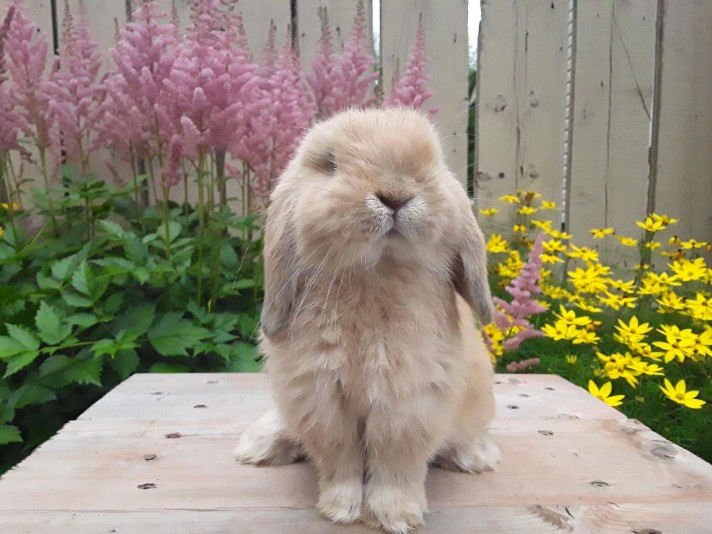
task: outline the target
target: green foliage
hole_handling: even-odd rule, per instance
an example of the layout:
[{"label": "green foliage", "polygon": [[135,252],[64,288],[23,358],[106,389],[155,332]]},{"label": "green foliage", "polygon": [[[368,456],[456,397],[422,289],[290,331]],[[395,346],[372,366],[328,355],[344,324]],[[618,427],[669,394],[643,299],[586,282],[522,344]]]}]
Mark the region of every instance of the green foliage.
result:
[{"label": "green foliage", "polygon": [[218,371],[256,371],[261,367],[253,339],[257,329],[262,287],[261,245],[258,239],[252,239],[259,229],[257,216],[237,217],[224,205],[198,207],[166,203],[144,208],[138,201],[141,184],[115,189],[91,176],[77,177],[68,171],[59,189],[34,193],[35,210],[27,211],[5,204],[0,211],[0,418],[0,472],[4,471],[123,379],[135,372]]}]

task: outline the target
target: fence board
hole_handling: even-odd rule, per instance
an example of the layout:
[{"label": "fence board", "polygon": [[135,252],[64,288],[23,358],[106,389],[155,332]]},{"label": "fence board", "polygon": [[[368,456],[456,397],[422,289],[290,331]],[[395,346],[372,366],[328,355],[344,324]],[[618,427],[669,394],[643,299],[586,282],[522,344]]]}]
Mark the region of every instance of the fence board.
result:
[{"label": "fence board", "polygon": [[654,206],[656,212],[680,218],[680,222],[672,231],[683,238],[712,241],[712,120],[712,66],[709,61],[712,48],[712,1],[695,0],[680,5],[676,2],[665,1],[665,11],[663,23],[664,45],[662,51],[659,137]]},{"label": "fence board", "polygon": [[[567,0],[556,0],[545,5],[535,0],[514,1],[508,2],[487,2],[482,5],[482,48],[479,55],[478,136],[478,153],[477,194],[479,207],[491,207],[500,196],[520,189],[536,191],[560,205],[563,173],[567,30],[568,4]],[[512,27],[515,35],[501,30]]]},{"label": "fence board", "polygon": [[[321,24],[318,15],[318,8],[322,6],[326,7],[335,51],[339,52],[343,51],[344,44],[349,40],[349,34],[351,30],[356,12],[356,2],[352,0],[300,0],[297,4],[297,28],[300,54],[303,67],[307,69],[318,49],[318,41],[321,35]],[[373,26],[373,11],[372,0],[365,0],[364,4],[366,15],[366,24],[369,42],[372,42]]]},{"label": "fence board", "polygon": [[428,61],[429,86],[435,94],[426,104],[429,109],[440,108],[434,118],[444,138],[444,148],[449,166],[462,183],[466,184],[467,152],[467,132],[468,90],[467,0],[441,0],[437,2],[426,0],[402,0],[397,2],[381,1],[381,51],[384,94],[389,95],[395,71],[402,72],[410,49],[414,42],[420,12],[424,16]]},{"label": "fence board", "polygon": [[579,243],[586,243],[591,238],[589,228],[612,226],[621,234],[640,237],[641,232],[634,224],[635,220],[645,218],[649,169],[648,156],[653,85],[655,37],[655,2],[614,2],[602,0],[579,3],[577,8],[573,140],[568,228]]}]

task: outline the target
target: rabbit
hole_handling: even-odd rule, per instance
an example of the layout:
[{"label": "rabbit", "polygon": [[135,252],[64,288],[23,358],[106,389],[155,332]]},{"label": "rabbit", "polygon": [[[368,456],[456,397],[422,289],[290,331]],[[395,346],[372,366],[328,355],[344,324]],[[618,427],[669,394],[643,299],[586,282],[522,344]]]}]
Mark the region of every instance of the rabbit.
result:
[{"label": "rabbit", "polygon": [[264,240],[265,290],[260,341],[276,407],[243,433],[235,453],[241,463],[285,464],[307,456],[317,468],[319,491],[317,509],[321,515],[338,523],[362,522],[392,533],[403,533],[422,525],[426,504],[424,484],[429,463],[466,473],[495,468],[500,452],[486,429],[494,414],[493,371],[488,352],[474,324],[473,310],[483,325],[493,319],[493,306],[487,278],[485,242],[465,191],[446,166],[438,135],[427,117],[411,108],[348,110],[314,126],[304,138],[271,195]]}]

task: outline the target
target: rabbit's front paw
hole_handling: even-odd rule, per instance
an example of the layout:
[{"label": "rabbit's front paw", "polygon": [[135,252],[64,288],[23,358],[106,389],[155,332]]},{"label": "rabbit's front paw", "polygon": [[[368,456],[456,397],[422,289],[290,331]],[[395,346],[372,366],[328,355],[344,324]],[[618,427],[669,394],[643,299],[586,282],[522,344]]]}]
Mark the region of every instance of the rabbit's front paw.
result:
[{"label": "rabbit's front paw", "polygon": [[321,491],[317,505],[317,508],[322,516],[338,523],[350,523],[359,519],[362,501],[362,485],[361,480],[355,480],[353,481],[344,481],[337,483],[333,483],[327,486]]},{"label": "rabbit's front paw", "polygon": [[424,496],[417,498],[407,494],[400,488],[385,487],[373,489],[369,491],[363,516],[363,521],[368,525],[375,528],[380,528],[389,533],[396,534],[405,534],[418,527],[424,525],[423,516],[426,507]]}]

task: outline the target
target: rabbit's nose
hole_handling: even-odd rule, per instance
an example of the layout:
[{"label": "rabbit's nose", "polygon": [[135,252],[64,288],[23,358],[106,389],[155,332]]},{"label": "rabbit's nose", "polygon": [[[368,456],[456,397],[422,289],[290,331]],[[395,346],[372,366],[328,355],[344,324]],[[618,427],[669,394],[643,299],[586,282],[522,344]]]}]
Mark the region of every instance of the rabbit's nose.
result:
[{"label": "rabbit's nose", "polygon": [[399,198],[389,194],[381,193],[376,193],[375,195],[381,203],[396,212],[404,205],[408,202],[413,198],[412,196],[407,198]]}]

